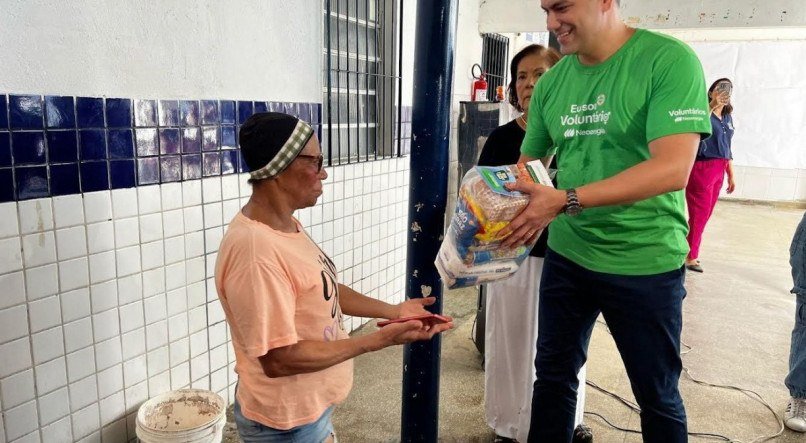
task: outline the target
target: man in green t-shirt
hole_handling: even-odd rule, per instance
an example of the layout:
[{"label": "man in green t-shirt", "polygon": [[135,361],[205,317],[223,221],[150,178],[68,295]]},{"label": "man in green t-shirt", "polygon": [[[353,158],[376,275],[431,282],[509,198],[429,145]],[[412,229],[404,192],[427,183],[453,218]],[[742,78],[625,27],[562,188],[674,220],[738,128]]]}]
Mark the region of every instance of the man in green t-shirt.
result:
[{"label": "man in green t-shirt", "polygon": [[585,362],[589,340],[596,317],[602,313],[618,346],[639,405],[644,442],[687,442],[686,416],[678,386],[682,364],[679,356],[687,228],[683,193],[701,138],[711,133],[703,72],[699,60],[688,46],[670,37],[628,27],[619,17],[617,0],[541,0],[549,30],[557,36],[564,58],[541,78],[533,96],[521,161],[543,158],[545,162],[556,149],[558,189],[520,183],[511,188],[530,194],[530,205],[510,223],[507,244],[515,247],[528,241],[537,231],[552,222],[540,291],[536,369],[529,441],[561,442],[571,440],[578,382],[576,375]]}]

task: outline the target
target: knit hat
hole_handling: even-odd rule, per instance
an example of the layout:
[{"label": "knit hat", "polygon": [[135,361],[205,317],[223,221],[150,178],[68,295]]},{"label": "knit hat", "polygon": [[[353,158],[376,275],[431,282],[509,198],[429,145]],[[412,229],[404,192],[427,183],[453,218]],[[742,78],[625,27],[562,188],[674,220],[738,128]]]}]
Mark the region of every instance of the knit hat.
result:
[{"label": "knit hat", "polygon": [[239,142],[242,155],[249,169],[251,178],[256,180],[272,178],[281,173],[298,156],[312,136],[314,132],[311,126],[302,120],[287,114],[271,112],[253,114],[242,126],[239,133]]}]

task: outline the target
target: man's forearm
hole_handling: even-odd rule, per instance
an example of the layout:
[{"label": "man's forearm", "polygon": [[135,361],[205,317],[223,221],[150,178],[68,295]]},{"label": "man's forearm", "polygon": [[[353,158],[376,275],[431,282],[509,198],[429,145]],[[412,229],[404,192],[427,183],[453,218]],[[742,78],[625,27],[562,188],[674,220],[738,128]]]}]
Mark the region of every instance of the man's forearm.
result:
[{"label": "man's forearm", "polygon": [[679,190],[685,188],[690,168],[682,170],[680,166],[666,162],[662,159],[652,158],[636,165],[612,177],[577,188],[578,197],[581,205],[586,208],[604,206],[629,204],[666,193]]},{"label": "man's forearm", "polygon": [[696,156],[700,135],[695,133],[684,133],[659,138],[649,143],[650,158],[608,178],[579,187],[577,193],[580,204],[584,207],[593,207],[629,204],[663,194],[685,188]]},{"label": "man's forearm", "polygon": [[385,318],[389,319],[396,318],[396,306],[365,296],[342,284],[339,284],[340,296],[340,305],[343,312],[348,315],[360,317],[377,318]]}]

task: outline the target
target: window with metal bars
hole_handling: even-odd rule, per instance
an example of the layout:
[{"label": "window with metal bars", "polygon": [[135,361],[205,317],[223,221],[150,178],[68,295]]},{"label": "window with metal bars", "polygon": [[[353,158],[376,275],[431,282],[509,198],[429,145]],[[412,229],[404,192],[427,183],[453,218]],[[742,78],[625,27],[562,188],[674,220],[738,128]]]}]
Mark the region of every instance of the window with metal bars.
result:
[{"label": "window with metal bars", "polygon": [[487,96],[489,100],[495,100],[497,86],[504,86],[504,94],[506,97],[507,65],[508,61],[509,39],[499,34],[483,34],[483,43],[482,68],[486,73],[488,85],[487,90]]},{"label": "window with metal bars", "polygon": [[401,109],[401,60],[402,0],[324,0],[324,62],[322,132],[322,149],[330,165],[353,163],[401,155],[400,125]]}]

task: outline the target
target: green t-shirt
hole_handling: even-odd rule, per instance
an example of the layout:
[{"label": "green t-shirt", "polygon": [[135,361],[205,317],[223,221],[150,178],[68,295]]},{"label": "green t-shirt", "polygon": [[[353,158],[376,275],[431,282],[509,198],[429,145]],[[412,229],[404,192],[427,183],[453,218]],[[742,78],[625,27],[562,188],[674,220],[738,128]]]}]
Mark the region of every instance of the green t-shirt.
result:
[{"label": "green t-shirt", "polygon": [[[539,80],[531,102],[527,130],[521,149],[524,155],[536,158],[545,157],[552,147],[556,147],[559,189],[575,188],[613,176],[650,158],[649,142],[661,137],[683,133],[711,134],[711,128],[703,69],[695,53],[686,45],[676,39],[640,29],[612,56],[601,64],[590,66],[580,64],[576,55],[565,57]],[[682,266],[688,251],[686,239],[688,227],[684,212],[684,191],[675,191],[628,205],[587,208],[577,218],[562,214],[551,224],[548,243],[550,248],[578,264],[593,271],[626,275],[648,275],[671,271]]]}]

